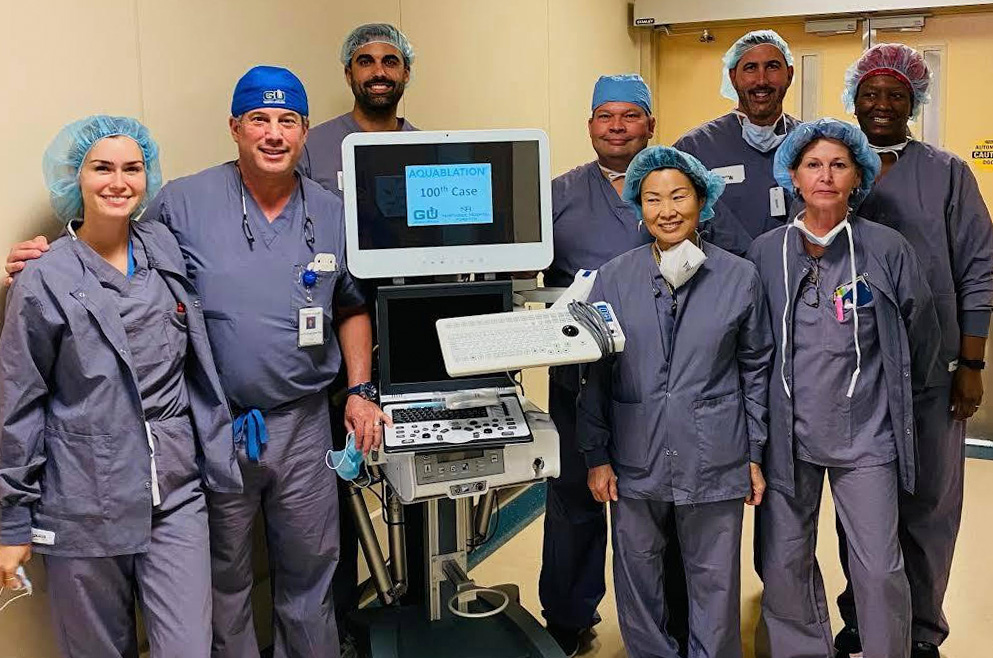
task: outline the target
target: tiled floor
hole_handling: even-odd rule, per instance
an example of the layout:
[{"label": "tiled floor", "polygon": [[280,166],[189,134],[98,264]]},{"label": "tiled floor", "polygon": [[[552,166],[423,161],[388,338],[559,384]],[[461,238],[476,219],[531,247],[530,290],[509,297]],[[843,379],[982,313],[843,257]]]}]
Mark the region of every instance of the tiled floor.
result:
[{"label": "tiled floor", "polygon": [[[993,461],[969,460],[967,467],[966,499],[963,523],[945,609],[953,632],[942,647],[942,655],[949,658],[984,658],[993,655]],[[511,582],[519,583],[524,604],[534,614],[541,618],[537,595],[537,576],[540,563],[542,528],[541,517],[473,571],[472,576],[480,584],[497,584]],[[745,517],[745,539],[742,552],[742,626],[746,657],[753,656],[752,637],[757,617],[761,585],[752,568],[752,515],[749,510]],[[838,562],[830,494],[825,486],[826,499],[822,509],[818,552],[829,597],[842,588],[843,579]],[[607,578],[608,592],[599,610],[604,622],[597,626],[598,636],[588,656],[600,658],[621,658],[625,655],[618,628],[608,560]],[[836,610],[832,610],[835,630],[838,626]]]}]

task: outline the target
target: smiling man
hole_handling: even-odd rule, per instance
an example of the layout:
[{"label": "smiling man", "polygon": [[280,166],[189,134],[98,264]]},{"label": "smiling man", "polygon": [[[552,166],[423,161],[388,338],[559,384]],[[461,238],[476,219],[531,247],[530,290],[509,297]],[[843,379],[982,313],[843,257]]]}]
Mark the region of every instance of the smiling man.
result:
[{"label": "smiling man", "polygon": [[[901,543],[911,590],[913,658],[938,658],[938,647],[950,631],[942,607],[962,512],[964,479],[965,421],[975,413],[983,398],[982,370],[993,299],[993,228],[990,216],[969,166],[956,155],[914,139],[907,123],[918,115],[929,100],[931,74],[922,54],[903,44],[880,44],[866,51],[847,71],[843,99],[848,111],[853,112],[870,145],[882,159],[882,174],[857,211],[860,216],[889,226],[900,232],[914,248],[933,292],[941,329],[941,349],[927,388],[914,399],[918,468],[915,495],[901,496],[899,526]],[[838,601],[846,626],[835,640],[840,657],[862,652],[857,624],[881,623],[872,610],[856,610],[850,586]],[[847,540],[838,526],[843,563],[847,562]]]},{"label": "smiling man", "polygon": [[798,122],[783,111],[783,101],[793,79],[793,58],[785,41],[773,30],[761,30],[748,33],[735,42],[724,55],[721,94],[738,105],[733,111],[692,130],[678,140],[673,146],[696,157],[706,166],[725,178],[727,187],[716,208],[716,216],[707,227],[709,240],[736,254],[744,254],[755,237],[784,223],[787,218],[787,200],[782,189],[773,178],[773,160],[777,147]]},{"label": "smiling man", "polygon": [[[355,100],[351,111],[313,127],[310,131],[297,170],[339,197],[344,197],[338,182],[342,167],[342,142],[347,135],[357,132],[412,131],[417,129],[408,121],[396,114],[410,76],[414,52],[408,38],[392,24],[372,23],[356,27],[343,41],[340,57],[346,79]],[[341,542],[340,561],[333,580],[333,593],[343,656],[355,655],[355,643],[350,616],[359,606],[358,567],[359,543],[353,515],[346,513],[340,516]],[[343,414],[344,393],[347,386],[347,372],[341,371],[337,381],[330,387],[332,425],[337,449],[344,449]],[[412,505],[405,509],[408,558],[416,565],[421,555],[421,505]],[[372,282],[360,282],[364,287],[368,301],[374,301],[376,285]],[[348,494],[350,484],[338,479],[339,499]],[[421,578],[415,575],[410,583],[413,594]]]},{"label": "smiling man", "polygon": [[341,57],[345,78],[354,95],[354,105],[351,111],[316,126],[312,129],[298,168],[301,172],[340,197],[339,177],[342,163],[341,142],[349,134],[357,132],[417,130],[410,122],[397,115],[398,106],[410,77],[414,54],[412,46],[406,36],[394,26],[382,22],[356,27],[342,44]]}]

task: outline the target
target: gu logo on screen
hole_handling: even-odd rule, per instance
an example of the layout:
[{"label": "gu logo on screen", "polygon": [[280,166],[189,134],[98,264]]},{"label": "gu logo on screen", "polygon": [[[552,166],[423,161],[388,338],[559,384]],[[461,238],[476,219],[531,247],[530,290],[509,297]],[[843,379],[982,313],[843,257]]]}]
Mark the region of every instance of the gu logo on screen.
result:
[{"label": "gu logo on screen", "polygon": [[263,104],[285,104],[285,94],[283,90],[277,89],[263,92]]}]

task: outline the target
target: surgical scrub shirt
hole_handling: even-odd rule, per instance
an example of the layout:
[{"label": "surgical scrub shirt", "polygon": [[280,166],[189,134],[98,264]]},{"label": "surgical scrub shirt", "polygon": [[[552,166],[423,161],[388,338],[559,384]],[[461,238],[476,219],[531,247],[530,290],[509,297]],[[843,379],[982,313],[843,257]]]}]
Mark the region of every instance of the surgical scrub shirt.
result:
[{"label": "surgical scrub shirt", "polygon": [[[866,467],[889,463],[897,458],[895,438],[889,416],[887,396],[874,309],[875,299],[859,299],[858,311],[861,358],[860,375],[851,399],[846,396],[856,364],[852,310],[843,308],[840,321],[833,296],[839,286],[850,286],[851,276],[847,234],[841,233],[818,260],[802,253],[808,270],[794,304],[794,433],[796,440],[796,458],[807,462],[828,467]],[[791,231],[792,248],[803,251],[803,238]]]},{"label": "surgical scrub shirt", "polygon": [[[748,144],[742,137],[741,123],[735,113],[729,113],[692,130],[675,142],[674,147],[693,155],[709,169],[716,169],[724,175],[728,183],[715,208],[716,215],[707,229],[720,232],[720,238],[714,237],[719,245],[735,253],[742,254],[749,247],[751,240],[768,231],[783,225],[787,219],[786,211],[780,216],[772,216],[770,204],[770,189],[780,187],[773,176],[773,162],[776,149],[763,153]],[[787,133],[799,123],[787,114],[785,121]],[[737,176],[732,168],[739,168]]]},{"label": "surgical scrub shirt", "polygon": [[[75,242],[77,253],[86,267],[115,300],[123,324],[137,377],[143,412],[147,420],[158,420],[181,416],[189,410],[189,400],[184,371],[188,343],[185,310],[180,311],[175,298],[158,272],[149,268],[144,245],[133,233],[131,238],[135,265],[132,277],[127,277],[94,251],[88,244],[81,240]],[[192,435],[189,439],[192,447]]]},{"label": "surgical scrub shirt", "polygon": [[[264,412],[322,390],[332,382],[342,363],[333,321],[335,309],[364,305],[364,299],[346,267],[342,204],[339,199],[305,176],[280,214],[270,223],[246,189],[244,198],[254,242],[251,246],[242,228],[242,197],[239,173],[233,161],[172,182],[165,186],[146,212],[146,218],[158,218],[172,230],[182,250],[190,278],[200,294],[211,346],[223,389],[237,409],[258,408]],[[306,307],[322,307],[324,314],[324,345],[302,348],[297,346],[299,309]],[[300,276],[318,253],[333,254],[335,271],[319,273],[309,297]],[[314,245],[309,247],[305,238],[304,196],[313,227]]]}]

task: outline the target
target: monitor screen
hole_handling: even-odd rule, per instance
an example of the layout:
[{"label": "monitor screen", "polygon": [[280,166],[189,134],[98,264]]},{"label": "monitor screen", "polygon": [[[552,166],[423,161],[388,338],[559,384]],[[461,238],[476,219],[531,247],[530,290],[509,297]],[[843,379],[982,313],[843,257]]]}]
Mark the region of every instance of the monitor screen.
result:
[{"label": "monitor screen", "polygon": [[393,394],[453,390],[512,385],[505,374],[452,378],[446,372],[435,323],[438,319],[512,311],[512,281],[380,287],[377,296],[377,311],[381,389],[384,394]]},{"label": "monitor screen", "polygon": [[541,233],[537,144],[533,142],[483,142],[479,143],[370,145],[355,147],[355,193],[359,216],[358,235],[360,249],[384,249],[530,243],[541,243]]},{"label": "monitor screen", "polygon": [[343,144],[343,176],[346,219],[346,242],[348,267],[359,278],[371,278],[539,270],[551,262],[550,180],[548,174],[547,139],[541,131],[529,130],[361,133],[348,136]]}]

